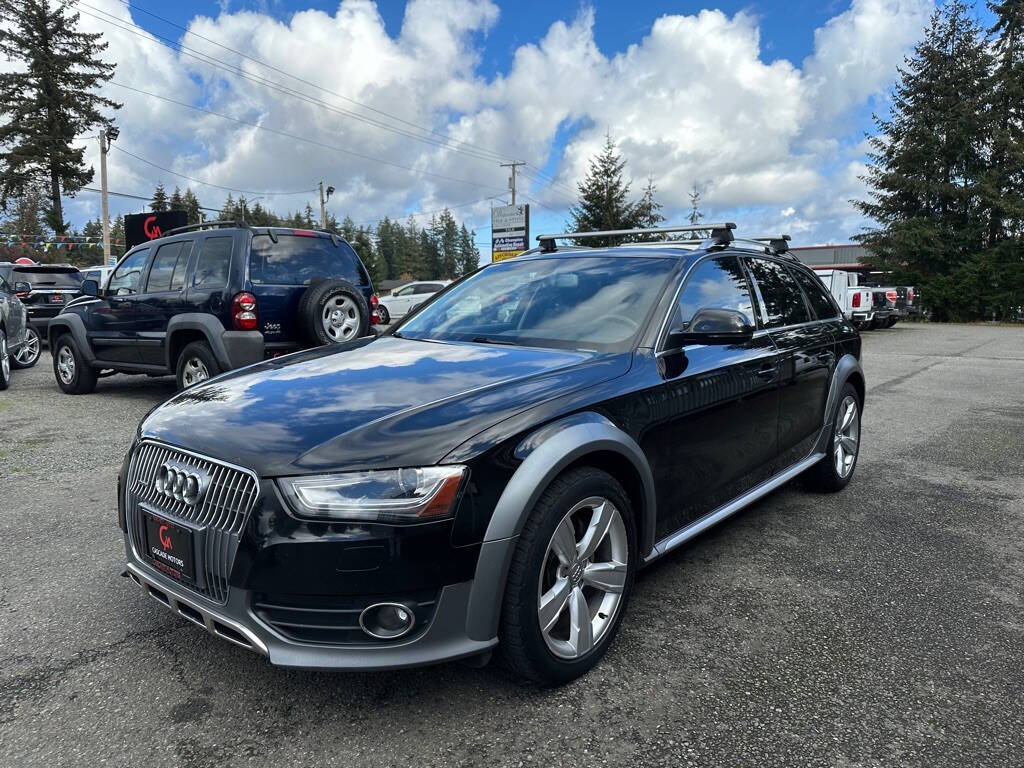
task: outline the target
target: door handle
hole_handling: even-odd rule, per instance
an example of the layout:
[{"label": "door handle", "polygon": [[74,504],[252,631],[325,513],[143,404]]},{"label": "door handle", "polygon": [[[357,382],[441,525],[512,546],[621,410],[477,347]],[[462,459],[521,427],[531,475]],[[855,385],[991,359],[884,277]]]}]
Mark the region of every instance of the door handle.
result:
[{"label": "door handle", "polygon": [[756,371],[756,375],[760,378],[769,381],[775,378],[778,370],[777,366],[770,364],[764,364]]}]

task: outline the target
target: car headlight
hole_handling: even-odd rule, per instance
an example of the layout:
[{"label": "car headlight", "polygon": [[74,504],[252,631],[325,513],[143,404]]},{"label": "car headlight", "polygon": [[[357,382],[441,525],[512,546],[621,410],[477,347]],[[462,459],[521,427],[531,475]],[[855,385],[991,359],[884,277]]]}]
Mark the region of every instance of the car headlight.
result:
[{"label": "car headlight", "polygon": [[304,517],[328,520],[355,520],[394,523],[426,522],[450,516],[466,467],[455,465],[359,472],[298,478],[287,478],[277,481],[295,512]]}]

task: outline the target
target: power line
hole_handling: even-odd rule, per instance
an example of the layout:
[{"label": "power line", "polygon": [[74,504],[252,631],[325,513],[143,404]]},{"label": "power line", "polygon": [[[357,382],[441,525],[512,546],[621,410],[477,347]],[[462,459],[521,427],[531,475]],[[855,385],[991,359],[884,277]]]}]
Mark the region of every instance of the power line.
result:
[{"label": "power line", "polygon": [[317,188],[289,192],[267,191],[258,191],[238,189],[203,181],[177,172],[160,166],[153,162],[132,153],[114,144],[112,147],[123,153],[157,169],[181,178],[200,184],[231,192],[235,192],[243,194],[270,196],[289,196],[316,192]]},{"label": "power line", "polygon": [[134,4],[129,0],[118,0],[130,9],[136,10],[182,31],[187,35],[192,36],[235,54],[261,66],[347,102],[418,130],[444,138],[446,142],[452,142],[492,156],[491,160],[503,160],[507,158],[504,154],[495,150],[468,142],[454,139],[442,132],[404,119],[398,116],[363,103],[326,88],[212,39],[199,34],[168,19]]},{"label": "power line", "polygon": [[492,190],[498,190],[501,188],[435,173],[414,168],[324,143],[319,141],[248,121],[226,115],[204,108],[110,80],[109,84],[189,109],[214,116],[246,126],[348,155],[390,166],[416,174]]}]

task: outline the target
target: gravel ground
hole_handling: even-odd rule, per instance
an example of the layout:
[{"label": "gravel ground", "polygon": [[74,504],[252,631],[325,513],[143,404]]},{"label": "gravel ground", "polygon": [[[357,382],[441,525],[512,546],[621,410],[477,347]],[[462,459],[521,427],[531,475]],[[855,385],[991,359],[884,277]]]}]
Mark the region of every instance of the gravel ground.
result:
[{"label": "gravel ground", "polygon": [[556,691],[518,689],[494,670],[450,665],[397,673],[335,674],[282,671],[172,615],[120,575],[124,550],[114,516],[117,466],[141,416],[172,392],[171,380],[118,376],[102,380],[93,396],[63,396],[55,385],[47,354],[33,371],[16,373],[0,402],[0,764],[137,766],[624,765],[1021,766],[1024,747],[1024,476],[1024,330],[1004,327],[902,325],[864,336],[869,389],[858,475],[843,494],[814,496],[792,483],[642,573],[622,631],[606,659],[587,677]]}]

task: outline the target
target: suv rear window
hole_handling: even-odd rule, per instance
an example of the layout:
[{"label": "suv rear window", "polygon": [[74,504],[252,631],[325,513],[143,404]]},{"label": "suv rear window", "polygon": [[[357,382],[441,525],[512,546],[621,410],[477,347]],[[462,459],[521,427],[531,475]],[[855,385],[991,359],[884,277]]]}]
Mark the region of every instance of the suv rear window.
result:
[{"label": "suv rear window", "polygon": [[268,235],[253,235],[249,267],[249,276],[252,284],[285,285],[305,285],[318,278],[342,278],[356,285],[368,284],[368,279],[354,251],[345,242],[339,241],[337,247],[329,238],[302,236],[282,233],[277,235],[278,242],[274,242]]},{"label": "suv rear window", "polygon": [[83,280],[81,273],[76,270],[72,271],[59,271],[35,270],[30,267],[22,268],[15,267],[12,276],[15,281],[25,281],[30,283],[34,289],[43,288],[56,288],[79,289]]}]

